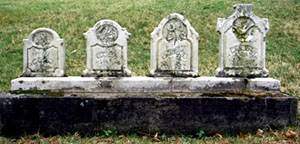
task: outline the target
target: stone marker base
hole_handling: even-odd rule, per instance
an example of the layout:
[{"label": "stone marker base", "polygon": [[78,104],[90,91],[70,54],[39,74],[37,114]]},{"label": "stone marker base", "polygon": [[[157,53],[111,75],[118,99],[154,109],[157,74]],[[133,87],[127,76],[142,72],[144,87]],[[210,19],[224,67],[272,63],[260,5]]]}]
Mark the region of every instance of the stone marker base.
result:
[{"label": "stone marker base", "polygon": [[49,135],[73,133],[78,132],[85,135],[98,133],[104,130],[114,130],[121,133],[135,132],[154,133],[156,132],[168,134],[195,134],[200,131],[204,130],[207,134],[220,133],[229,133],[250,132],[255,131],[259,128],[280,128],[291,124],[295,124],[296,120],[297,106],[297,99],[283,94],[259,96],[247,96],[225,95],[227,96],[213,95],[201,96],[184,94],[180,96],[173,97],[169,96],[159,96],[149,93],[137,93],[132,97],[130,93],[123,97],[107,96],[104,94],[94,97],[76,97],[72,96],[66,97],[39,95],[18,95],[2,93],[0,97],[0,135],[12,135],[33,134],[38,132],[42,134]]},{"label": "stone marker base", "polygon": [[27,91],[31,92],[36,91],[50,91],[54,92],[75,93],[86,93],[84,94],[93,93],[106,93],[119,92],[123,93],[134,92],[165,92],[169,93],[178,92],[199,92],[204,93],[227,92],[243,92],[256,91],[269,92],[280,91],[280,81],[275,79],[269,78],[252,78],[254,79],[237,78],[206,77],[188,78],[183,78],[161,77],[156,78],[154,77],[102,77],[98,78],[90,77],[21,77],[11,81],[11,91]]}]

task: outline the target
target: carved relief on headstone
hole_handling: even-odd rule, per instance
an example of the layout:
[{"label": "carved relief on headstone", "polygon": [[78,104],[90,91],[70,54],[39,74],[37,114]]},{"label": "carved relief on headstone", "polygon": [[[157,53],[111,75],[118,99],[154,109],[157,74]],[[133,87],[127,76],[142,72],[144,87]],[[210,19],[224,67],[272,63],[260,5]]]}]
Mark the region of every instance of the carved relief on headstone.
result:
[{"label": "carved relief on headstone", "polygon": [[128,69],[127,62],[127,41],[130,35],[125,28],[122,28],[119,24],[114,21],[110,20],[101,20],[95,24],[93,28],[91,28],[84,34],[87,40],[87,67],[83,75],[86,76],[130,76],[132,72]]},{"label": "carved relief on headstone", "polygon": [[185,17],[177,13],[173,13],[164,18],[151,34],[152,39],[151,44],[151,55],[150,74],[153,76],[198,76],[198,42],[199,36],[198,34]]},{"label": "carved relief on headstone", "polygon": [[39,76],[44,77],[60,76],[64,76],[65,53],[64,42],[55,31],[52,30],[47,28],[38,28],[31,33],[28,38],[23,40],[24,41],[23,58],[23,72],[22,76],[29,77],[35,77]]},{"label": "carved relief on headstone", "polygon": [[264,77],[268,76],[268,72],[265,66],[265,40],[266,34],[269,30],[269,26],[268,19],[260,18],[253,14],[252,9],[252,4],[239,4],[234,6],[235,11],[232,15],[227,18],[219,18],[217,25],[217,30],[221,35],[219,48],[220,54],[220,58],[219,67],[217,70],[217,76],[224,76],[247,77]]}]

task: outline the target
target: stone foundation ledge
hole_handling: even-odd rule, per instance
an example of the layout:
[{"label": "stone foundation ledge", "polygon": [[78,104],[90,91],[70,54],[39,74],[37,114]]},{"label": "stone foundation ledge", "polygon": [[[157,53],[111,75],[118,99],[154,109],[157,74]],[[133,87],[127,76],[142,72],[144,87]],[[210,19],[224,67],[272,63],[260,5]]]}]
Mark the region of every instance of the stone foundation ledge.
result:
[{"label": "stone foundation ledge", "polygon": [[254,132],[258,129],[263,129],[268,128],[277,129],[296,124],[297,102],[297,98],[282,94],[276,96],[254,97],[229,95],[225,96],[215,95],[217,96],[209,95],[198,97],[192,97],[188,94],[178,97],[162,97],[152,94],[141,93],[137,96],[126,95],[128,97],[112,97],[102,93],[95,97],[83,97],[65,96],[55,97],[46,95],[20,94],[14,94],[0,93],[0,135],[11,136],[40,133],[46,135],[66,134],[78,132],[84,135],[93,135],[105,130],[113,130],[121,134],[135,132],[169,134],[195,134],[201,130],[207,134],[226,133]]},{"label": "stone foundation ledge", "polygon": [[255,78],[251,79],[237,78],[207,77],[187,78],[158,77],[102,77],[98,78],[92,77],[21,77],[11,81],[11,90],[14,91],[52,91],[77,93],[109,93],[118,92],[122,93],[124,92],[128,93],[133,92],[193,92],[209,93],[214,92],[243,92],[252,91],[275,92],[280,92],[280,81],[275,79],[269,78]]}]

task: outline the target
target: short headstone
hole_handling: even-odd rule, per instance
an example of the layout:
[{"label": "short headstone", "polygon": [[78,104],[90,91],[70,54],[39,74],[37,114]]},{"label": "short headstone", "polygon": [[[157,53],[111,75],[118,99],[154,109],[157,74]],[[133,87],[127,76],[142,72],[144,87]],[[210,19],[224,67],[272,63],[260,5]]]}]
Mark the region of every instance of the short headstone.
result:
[{"label": "short headstone", "polygon": [[235,11],[232,15],[227,18],[219,18],[217,25],[217,30],[221,35],[219,48],[220,54],[220,58],[219,67],[217,71],[217,76],[223,76],[246,77],[264,77],[268,76],[268,71],[265,67],[266,34],[269,30],[269,26],[268,19],[262,18],[257,17],[252,11],[252,4],[239,4],[234,6]]},{"label": "short headstone", "polygon": [[155,76],[198,76],[198,42],[199,36],[198,34],[185,17],[181,15],[176,13],[172,13],[163,19],[160,23],[151,34],[152,39],[151,44],[151,54],[150,75]]},{"label": "short headstone", "polygon": [[27,77],[49,77],[64,76],[65,51],[64,45],[64,41],[59,36],[56,32],[48,28],[39,28],[35,30],[27,37],[29,38],[22,40],[24,41],[23,58],[23,72],[22,76]]},{"label": "short headstone", "polygon": [[86,48],[87,56],[87,67],[83,75],[86,76],[130,76],[132,72],[128,69],[127,62],[127,41],[130,35],[130,34],[126,29],[121,27],[117,22],[110,20],[101,20],[98,22],[84,34],[87,40],[87,50]]}]

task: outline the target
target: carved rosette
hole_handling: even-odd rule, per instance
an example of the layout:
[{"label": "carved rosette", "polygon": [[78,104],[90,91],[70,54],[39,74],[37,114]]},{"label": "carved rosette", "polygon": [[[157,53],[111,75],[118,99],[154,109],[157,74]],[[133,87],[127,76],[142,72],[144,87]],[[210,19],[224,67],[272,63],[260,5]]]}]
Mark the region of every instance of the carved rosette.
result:
[{"label": "carved rosette", "polygon": [[111,20],[102,20],[97,22],[94,27],[84,34],[87,40],[87,67],[83,75],[86,76],[130,76],[131,73],[127,66],[127,40],[130,34],[123,28],[117,23]]},{"label": "carved rosette", "polygon": [[29,35],[28,39],[24,39],[24,65],[23,72],[22,76],[64,76],[64,66],[65,52],[64,48],[63,41],[58,35],[56,32],[50,29],[46,28],[40,28],[35,30]]},{"label": "carved rosette", "polygon": [[217,26],[218,31],[221,35],[220,44],[220,60],[219,67],[217,70],[217,76],[223,76],[246,77],[264,77],[268,76],[268,72],[265,67],[265,37],[267,32],[269,28],[267,19],[262,19],[254,15],[252,11],[252,4],[240,4],[235,6],[234,7],[235,11],[232,15],[227,18],[219,18]]},{"label": "carved rosette", "polygon": [[97,39],[101,42],[101,45],[105,46],[109,46],[108,47],[113,45],[117,39],[118,37],[118,31],[116,27],[114,25],[110,24],[105,24],[97,26],[96,31],[96,35]]},{"label": "carved rosette", "polygon": [[182,15],[175,13],[168,16],[162,20],[157,28],[152,32],[151,53],[151,57],[150,74],[153,76],[197,76],[198,70],[198,38],[199,38],[198,34],[186,19]]}]

